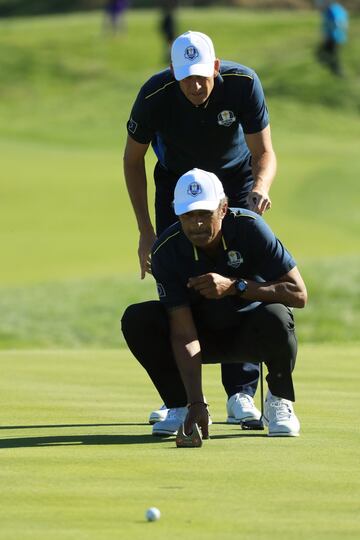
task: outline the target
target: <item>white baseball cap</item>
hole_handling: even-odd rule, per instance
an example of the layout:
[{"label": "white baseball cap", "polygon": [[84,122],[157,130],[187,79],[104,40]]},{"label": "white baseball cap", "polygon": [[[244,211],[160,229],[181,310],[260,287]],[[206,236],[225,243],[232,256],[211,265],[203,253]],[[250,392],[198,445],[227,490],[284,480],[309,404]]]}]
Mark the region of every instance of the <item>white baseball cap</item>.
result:
[{"label": "white baseball cap", "polygon": [[196,168],[194,168],[180,177],[176,185],[174,193],[174,210],[176,215],[180,215],[195,210],[214,210],[218,207],[220,202],[225,196],[223,185],[215,174]]},{"label": "white baseball cap", "polygon": [[172,66],[174,71],[175,79],[179,81],[189,76],[194,75],[209,77],[214,76],[214,62],[216,58],[213,44],[211,39],[206,35],[200,32],[189,31],[179,36],[173,43],[171,51],[171,58]]}]

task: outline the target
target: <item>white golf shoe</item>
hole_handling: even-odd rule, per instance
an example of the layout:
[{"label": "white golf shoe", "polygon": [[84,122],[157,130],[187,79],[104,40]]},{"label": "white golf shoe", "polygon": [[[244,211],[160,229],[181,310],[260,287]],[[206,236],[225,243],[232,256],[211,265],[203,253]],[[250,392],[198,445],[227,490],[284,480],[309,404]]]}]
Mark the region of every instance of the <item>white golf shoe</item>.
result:
[{"label": "white golf shoe", "polygon": [[157,436],[165,436],[176,435],[179,428],[184,421],[188,411],[188,407],[182,407],[169,409],[166,418],[153,424],[152,435]]},{"label": "white golf shoe", "polygon": [[[176,435],[178,430],[183,423],[187,415],[188,411],[188,407],[182,407],[176,408],[168,409],[168,413],[166,419],[162,421],[154,423],[152,431],[152,435],[157,436],[167,436]],[[212,421],[210,415],[209,416],[208,426],[212,424]]]},{"label": "white golf shoe", "polygon": [[238,424],[249,421],[260,420],[261,416],[261,412],[255,406],[253,398],[249,395],[244,393],[236,393],[228,399],[227,404],[227,423],[234,424]]},{"label": "white golf shoe", "polygon": [[167,408],[165,404],[163,404],[160,408],[151,412],[149,418],[149,423],[154,425],[157,421],[158,422],[164,421],[167,417],[169,409]]},{"label": "white golf shoe", "polygon": [[270,391],[268,391],[265,402],[264,411],[264,420],[269,429],[268,436],[277,437],[291,437],[299,436],[300,430],[300,423],[294,412],[292,402],[286,399],[272,395]]}]

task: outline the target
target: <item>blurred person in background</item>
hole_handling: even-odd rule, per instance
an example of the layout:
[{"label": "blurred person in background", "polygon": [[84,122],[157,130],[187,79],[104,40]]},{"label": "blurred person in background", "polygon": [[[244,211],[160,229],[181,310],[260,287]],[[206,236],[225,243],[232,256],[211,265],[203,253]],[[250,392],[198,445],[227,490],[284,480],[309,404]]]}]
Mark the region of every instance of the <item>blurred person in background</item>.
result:
[{"label": "blurred person in background", "polygon": [[[124,170],[127,187],[137,221],[140,234],[138,251],[142,280],[147,272],[151,273],[150,253],[157,236],[178,220],[173,208],[174,188],[179,177],[187,171],[195,167],[215,173],[222,182],[231,207],[245,207],[261,215],[271,207],[269,191],[276,172],[276,159],[272,144],[268,112],[261,83],[254,70],[234,62],[221,61],[216,57],[212,40],[201,32],[189,31],[176,38],[171,49],[171,67],[152,76],[142,87],[133,106],[127,126],[128,135],[124,156]],[[246,362],[242,364],[222,364],[222,382],[228,397],[227,406],[227,422],[240,424],[259,423],[261,416],[253,401],[259,378],[259,364]],[[145,156],[151,143],[158,160],[154,172],[156,234],[150,218],[148,202]],[[150,413],[149,422],[154,423],[166,419],[168,408],[164,407]],[[241,253],[234,253],[229,264],[235,267],[241,263]]]},{"label": "blurred person in background", "polygon": [[327,66],[336,76],[343,76],[343,69],[341,65],[339,53],[340,46],[347,41],[348,25],[348,14],[346,10],[340,3],[329,0],[316,0],[316,6],[321,10],[322,20],[322,41],[317,50],[317,56],[319,61]]},{"label": "blurred person in background", "polygon": [[164,38],[165,42],[165,61],[168,65],[171,61],[171,46],[177,34],[176,27],[176,23],[175,12],[178,5],[178,0],[161,0],[161,7],[160,31]]},{"label": "blurred person in background", "polygon": [[124,15],[129,5],[129,0],[108,0],[105,6],[105,29],[108,30],[109,29],[115,34],[120,30],[124,30],[125,26]]}]

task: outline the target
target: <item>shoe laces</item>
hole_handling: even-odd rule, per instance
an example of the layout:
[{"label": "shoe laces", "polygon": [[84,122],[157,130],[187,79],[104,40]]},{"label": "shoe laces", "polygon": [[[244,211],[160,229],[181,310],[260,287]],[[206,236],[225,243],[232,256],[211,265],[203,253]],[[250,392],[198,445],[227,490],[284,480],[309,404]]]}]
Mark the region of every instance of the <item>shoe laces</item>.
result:
[{"label": "shoe laces", "polygon": [[240,403],[242,407],[245,407],[250,405],[251,407],[253,406],[253,402],[252,398],[248,395],[244,393],[238,393],[236,396],[235,401]]},{"label": "shoe laces", "polygon": [[276,400],[270,401],[270,407],[272,407],[275,411],[276,419],[279,420],[287,420],[291,417],[292,413],[292,409],[291,406],[287,400],[282,399],[278,399]]}]

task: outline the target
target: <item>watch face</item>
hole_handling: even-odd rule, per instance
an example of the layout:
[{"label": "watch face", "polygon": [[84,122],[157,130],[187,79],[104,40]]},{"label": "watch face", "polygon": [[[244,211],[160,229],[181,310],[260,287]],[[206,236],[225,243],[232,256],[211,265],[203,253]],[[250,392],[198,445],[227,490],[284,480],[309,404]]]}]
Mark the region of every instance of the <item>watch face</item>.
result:
[{"label": "watch face", "polygon": [[236,289],[240,292],[245,292],[247,288],[247,283],[243,280],[239,280],[236,284]]}]

